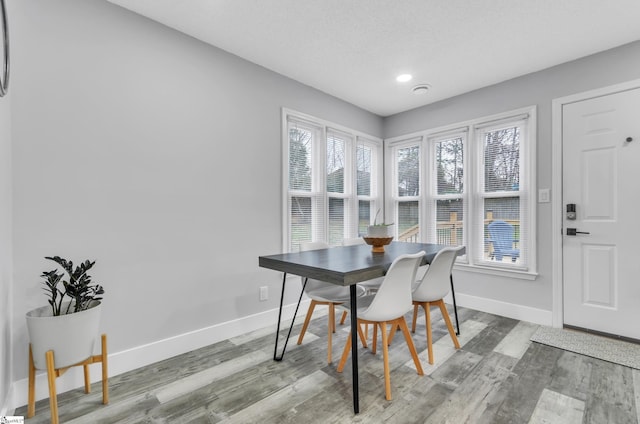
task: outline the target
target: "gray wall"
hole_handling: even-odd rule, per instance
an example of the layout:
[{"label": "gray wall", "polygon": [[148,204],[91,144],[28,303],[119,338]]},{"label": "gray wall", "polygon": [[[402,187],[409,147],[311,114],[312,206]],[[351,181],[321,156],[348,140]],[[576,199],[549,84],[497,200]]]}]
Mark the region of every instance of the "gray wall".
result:
[{"label": "gray wall", "polygon": [[9,94],[0,99],[0,415],[2,415],[3,407],[6,403],[12,378],[10,355],[12,345],[11,340],[12,276],[12,204],[11,145],[10,104],[12,87]]},{"label": "gray wall", "polygon": [[[40,285],[39,273],[54,268],[43,256],[58,255],[76,260],[97,259],[94,278],[106,287],[101,329],[109,335],[110,352],[118,352],[278,307],[281,277],[277,273],[258,268],[258,255],[281,252],[282,216],[281,106],[298,110],[377,136],[383,134],[381,118],[101,0],[22,0],[13,2],[14,84],[13,120],[15,316],[15,378],[27,376],[25,312],[46,303]],[[271,296],[268,302],[259,302],[258,286],[269,285]]]},{"label": "gray wall", "polygon": [[[385,118],[384,123],[385,138],[392,137],[472,119],[531,105],[537,105],[537,188],[551,188],[552,99],[640,78],[640,41],[614,49],[511,80],[403,113]],[[465,294],[552,311],[552,238],[551,203],[541,203],[537,209],[537,249],[539,277],[534,281],[520,280],[459,272],[456,278],[456,290]]]}]

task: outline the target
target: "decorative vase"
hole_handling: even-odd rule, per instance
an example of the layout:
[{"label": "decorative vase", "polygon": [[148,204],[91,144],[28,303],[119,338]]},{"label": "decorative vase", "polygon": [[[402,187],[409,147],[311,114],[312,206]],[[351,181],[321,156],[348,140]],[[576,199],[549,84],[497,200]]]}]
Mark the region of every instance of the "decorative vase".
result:
[{"label": "decorative vase", "polygon": [[371,245],[373,253],[384,253],[385,251],[384,247],[392,242],[393,237],[369,237],[365,236],[363,238],[366,244]]}]

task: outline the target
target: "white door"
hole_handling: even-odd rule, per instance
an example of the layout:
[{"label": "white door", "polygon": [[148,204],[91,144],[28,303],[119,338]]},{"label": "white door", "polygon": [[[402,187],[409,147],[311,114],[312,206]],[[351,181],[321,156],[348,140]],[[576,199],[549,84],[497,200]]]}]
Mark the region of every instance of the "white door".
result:
[{"label": "white door", "polygon": [[[563,280],[564,324],[640,340],[640,88],[563,105],[563,233]],[[576,220],[567,219],[567,204],[575,204]],[[576,229],[576,235],[566,235],[570,228]]]}]

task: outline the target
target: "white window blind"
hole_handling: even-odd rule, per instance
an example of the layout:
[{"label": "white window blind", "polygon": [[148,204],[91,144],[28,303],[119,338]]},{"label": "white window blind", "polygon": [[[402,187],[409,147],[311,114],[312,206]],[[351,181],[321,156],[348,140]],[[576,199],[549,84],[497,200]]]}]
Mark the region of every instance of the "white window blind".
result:
[{"label": "white window blind", "polygon": [[380,148],[374,143],[361,137],[358,137],[356,148],[356,186],[358,207],[357,228],[357,236],[363,236],[367,234],[368,227],[375,217],[376,210],[380,208],[379,204],[377,179],[375,170],[378,169],[379,163],[377,152]]},{"label": "white window blind", "polygon": [[421,242],[420,213],[421,201],[420,197],[421,185],[421,145],[412,143],[400,145],[394,148],[393,152],[394,170],[393,174],[394,217],[396,240],[401,241]]},{"label": "white window blind", "polygon": [[329,220],[328,243],[331,245],[337,245],[341,244],[344,238],[354,231],[353,227],[355,224],[349,215],[350,206],[349,204],[350,200],[349,192],[352,184],[350,176],[350,172],[353,167],[347,160],[347,148],[353,144],[353,137],[347,134],[341,133],[334,130],[328,130],[326,140],[326,189],[328,200],[328,216]]},{"label": "white window blind", "polygon": [[289,231],[292,249],[298,249],[300,243],[314,240],[323,235],[325,231],[325,220],[320,212],[324,209],[325,200],[321,188],[321,183],[323,179],[318,171],[318,167],[314,160],[320,148],[322,131],[320,127],[311,125],[305,122],[291,119],[287,123],[288,145],[288,194]]},{"label": "white window blind", "polygon": [[431,220],[434,224],[429,226],[428,239],[439,244],[454,246],[466,245],[466,233],[464,224],[465,220],[466,196],[465,173],[465,154],[466,132],[430,139],[431,155],[430,167],[431,171],[431,193],[430,212]]}]

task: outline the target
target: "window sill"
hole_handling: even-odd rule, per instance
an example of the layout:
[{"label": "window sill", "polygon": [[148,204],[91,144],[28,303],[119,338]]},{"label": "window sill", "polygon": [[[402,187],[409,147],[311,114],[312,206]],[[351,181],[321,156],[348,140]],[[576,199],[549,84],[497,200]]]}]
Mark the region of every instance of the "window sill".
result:
[{"label": "window sill", "polygon": [[454,269],[461,271],[491,275],[532,281],[537,279],[538,273],[526,271],[513,270],[494,267],[455,263]]}]

